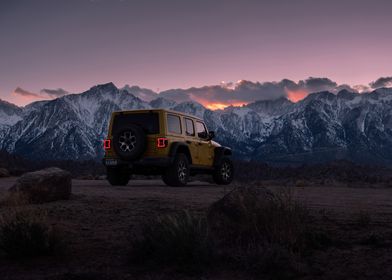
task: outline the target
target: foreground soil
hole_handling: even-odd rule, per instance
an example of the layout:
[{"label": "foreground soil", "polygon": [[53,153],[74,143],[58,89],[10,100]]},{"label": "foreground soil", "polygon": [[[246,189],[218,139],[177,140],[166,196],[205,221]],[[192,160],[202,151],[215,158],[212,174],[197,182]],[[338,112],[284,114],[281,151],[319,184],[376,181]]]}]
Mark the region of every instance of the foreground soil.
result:
[{"label": "foreground soil", "polygon": [[[111,187],[106,181],[94,180],[73,180],[73,195],[71,200],[30,206],[34,208],[44,209],[48,214],[49,222],[61,228],[64,233],[68,246],[63,256],[53,257],[43,257],[31,260],[13,261],[0,258],[0,279],[7,279],[231,279],[250,279],[246,273],[228,269],[216,268],[197,276],[187,276],[169,270],[165,271],[142,270],[129,264],[129,240],[142,222],[161,214],[168,214],[183,210],[202,213],[215,201],[223,197],[233,186],[224,188],[200,182],[192,182],[187,188],[176,188],[166,187],[160,180],[134,180],[125,187]],[[334,237],[334,245],[313,252],[309,258],[310,267],[304,270],[300,279],[392,279],[392,188],[387,188],[374,186],[348,187],[337,185],[314,186],[305,182],[300,184],[283,183],[274,181],[265,181],[258,183],[276,192],[290,193],[293,198],[302,202],[310,208],[318,226]],[[0,179],[0,196],[5,197],[8,189],[14,183],[15,178]]]}]

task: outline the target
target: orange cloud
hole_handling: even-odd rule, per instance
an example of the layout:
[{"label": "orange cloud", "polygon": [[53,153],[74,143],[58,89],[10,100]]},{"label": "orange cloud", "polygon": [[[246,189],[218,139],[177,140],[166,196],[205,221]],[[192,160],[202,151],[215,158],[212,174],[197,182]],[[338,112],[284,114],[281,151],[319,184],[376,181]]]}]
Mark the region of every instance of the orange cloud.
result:
[{"label": "orange cloud", "polygon": [[247,104],[247,103],[242,102],[224,103],[209,103],[205,102],[204,105],[202,102],[202,105],[211,110],[222,110],[227,107],[232,106],[243,106]]},{"label": "orange cloud", "polygon": [[308,92],[304,89],[290,90],[286,89],[286,91],[288,99],[292,101],[293,102],[297,102],[305,98],[308,94]]}]

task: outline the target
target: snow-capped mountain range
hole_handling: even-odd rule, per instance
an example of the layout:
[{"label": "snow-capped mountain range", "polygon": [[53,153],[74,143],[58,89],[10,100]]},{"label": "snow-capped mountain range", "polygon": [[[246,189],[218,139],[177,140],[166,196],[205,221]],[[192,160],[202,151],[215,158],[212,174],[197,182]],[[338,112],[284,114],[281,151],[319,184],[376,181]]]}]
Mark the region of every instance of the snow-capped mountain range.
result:
[{"label": "snow-capped mountain range", "polygon": [[210,130],[215,130],[217,141],[233,148],[236,157],[248,160],[258,160],[279,163],[293,163],[316,162],[339,159],[346,159],[364,163],[392,164],[392,88],[381,88],[370,93],[360,94],[343,90],[336,94],[326,92],[312,93],[296,104],[283,97],[273,100],[258,101],[241,107],[228,107],[223,110],[212,111],[193,101],[187,101],[178,103],[165,97],[152,98],[154,93],[138,87],[126,87],[119,89],[111,83],[96,86],[83,93],[64,96],[50,101],[39,101],[22,108],[0,100],[0,148],[35,160],[68,159],[76,160],[101,158],[103,154],[102,141],[105,137],[111,112],[129,109],[164,108],[190,113],[204,119]]}]

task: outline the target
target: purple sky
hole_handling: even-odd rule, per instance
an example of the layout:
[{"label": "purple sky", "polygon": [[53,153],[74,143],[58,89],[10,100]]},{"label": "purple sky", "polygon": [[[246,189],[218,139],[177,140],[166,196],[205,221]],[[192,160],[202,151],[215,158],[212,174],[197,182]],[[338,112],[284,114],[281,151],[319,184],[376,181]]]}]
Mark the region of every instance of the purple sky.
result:
[{"label": "purple sky", "polygon": [[327,1],[309,0],[272,0],[268,1],[232,0],[36,0],[1,0],[0,5],[0,98],[21,104],[28,102],[22,95],[11,94],[17,87],[35,94],[44,88],[51,89],[63,88],[70,92],[81,92],[96,84],[112,81],[118,86],[126,84],[137,85],[155,90],[217,84],[223,81],[236,81],[240,79],[255,81],[279,81],[286,78],[296,81],[310,77],[327,77],[339,84],[346,83],[351,85],[366,84],[379,78],[392,75],[392,16],[392,0],[331,0]]}]

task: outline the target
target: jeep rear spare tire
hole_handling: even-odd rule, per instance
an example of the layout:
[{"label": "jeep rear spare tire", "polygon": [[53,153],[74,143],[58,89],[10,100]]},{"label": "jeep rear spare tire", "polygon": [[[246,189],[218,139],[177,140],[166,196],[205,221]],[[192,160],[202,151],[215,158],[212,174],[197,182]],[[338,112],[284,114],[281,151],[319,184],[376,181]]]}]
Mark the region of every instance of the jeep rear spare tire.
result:
[{"label": "jeep rear spare tire", "polygon": [[114,133],[113,142],[113,147],[117,155],[121,158],[125,160],[135,160],[139,158],[144,152],[146,148],[146,136],[144,130],[140,126],[134,125],[128,125],[119,129]]}]

